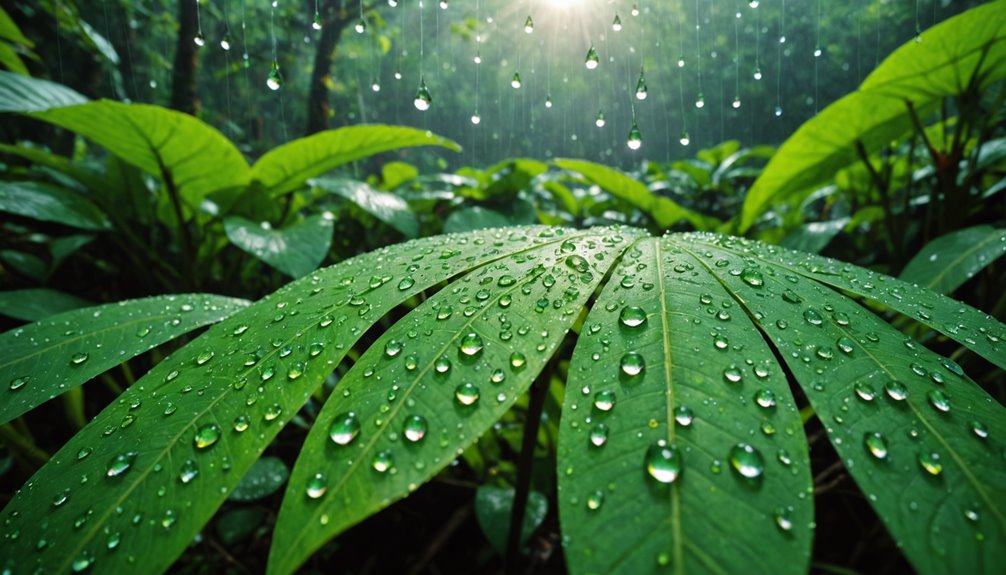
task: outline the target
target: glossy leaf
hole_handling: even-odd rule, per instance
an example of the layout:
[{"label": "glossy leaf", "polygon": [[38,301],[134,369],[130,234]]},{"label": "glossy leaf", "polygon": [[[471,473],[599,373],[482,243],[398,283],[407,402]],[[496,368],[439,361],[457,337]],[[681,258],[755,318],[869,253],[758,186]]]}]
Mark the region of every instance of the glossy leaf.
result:
[{"label": "glossy leaf", "polygon": [[[913,566],[922,574],[998,571],[1006,562],[1006,470],[1001,451],[989,438],[1006,435],[1006,411],[950,361],[935,354],[829,287],[762,264],[753,266],[766,280],[757,291],[744,284],[743,275],[717,274],[728,289],[752,293],[742,298],[743,305],[767,334],[809,398],[839,456]],[[737,254],[705,244],[712,258],[738,262]]]},{"label": "glossy leaf", "polygon": [[460,152],[460,146],[450,140],[436,136],[429,132],[412,128],[380,125],[357,125],[323,132],[285,144],[270,151],[261,157],[252,168],[252,179],[262,186],[274,196],[284,195],[301,187],[310,179],[321,175],[341,165],[382,152],[409,147],[434,145]]},{"label": "glossy leaf", "polygon": [[9,213],[41,221],[53,222],[85,230],[109,230],[111,225],[106,215],[86,197],[78,192],[40,182],[24,181],[0,182],[0,210]]},{"label": "glossy leaf", "polygon": [[507,216],[497,211],[479,206],[474,206],[453,211],[444,222],[444,233],[454,233],[501,227],[505,227],[512,224]]},{"label": "glossy leaf", "polygon": [[407,238],[412,238],[418,235],[419,227],[415,214],[411,211],[408,204],[400,197],[392,193],[377,190],[365,183],[352,180],[339,180],[331,178],[320,178],[309,181],[309,184],[340,196],[354,203],[362,209],[400,232]]},{"label": "glossy leaf", "polygon": [[968,11],[934,26],[926,31],[922,42],[909,41],[881,63],[856,91],[830,105],[796,131],[780,148],[746,196],[741,219],[740,231],[747,230],[770,204],[807,190],[828,180],[840,169],[861,160],[856,143],[861,143],[866,153],[871,154],[911,131],[912,125],[906,100],[912,101],[921,118],[942,99],[962,94],[973,78],[977,77],[976,88],[986,87],[1006,76],[1006,19],[1002,18],[1003,2],[999,0]]},{"label": "glossy leaf", "polygon": [[29,288],[31,289],[13,290],[0,292],[0,314],[20,320],[33,322],[44,319],[57,314],[95,305],[74,295],[55,290],[42,288]]},{"label": "glossy leaf", "polygon": [[190,115],[150,105],[127,104],[103,100],[82,105],[54,108],[33,114],[32,116],[72,131],[93,141],[127,162],[170,183],[190,208],[196,209],[204,197],[213,192],[248,185],[249,168],[242,155],[230,141],[216,130]]},{"label": "glossy leaf", "polygon": [[0,71],[0,112],[14,112],[18,113],[37,112],[56,107],[82,104],[88,101],[86,97],[65,86],[45,80],[37,79],[6,71]]},{"label": "glossy leaf", "polygon": [[632,235],[618,236],[609,229],[560,233],[543,245],[525,244],[525,250],[481,266],[430,298],[382,334],[338,384],[342,391],[332,396],[316,419],[294,468],[277,523],[267,572],[290,573],[324,542],[411,491],[441,470],[508,410],[542,370],[617,255],[625,249]]},{"label": "glossy leaf", "polygon": [[0,404],[0,422],[7,422],[15,417],[127,360],[199,327],[220,321],[247,305],[247,301],[213,295],[195,294],[191,295],[162,296],[126,301],[70,311],[0,334],[0,392],[5,398]]},{"label": "glossy leaf", "polygon": [[289,469],[282,459],[275,457],[263,457],[254,463],[246,474],[230,494],[228,499],[232,501],[250,502],[260,500],[280,490],[289,477]]},{"label": "glossy leaf", "polygon": [[[561,241],[550,229],[536,228],[429,238],[386,248],[346,261],[295,282],[225,320],[154,367],[96,417],[29,480],[0,514],[4,537],[0,552],[0,564],[17,572],[35,568],[62,573],[81,566],[112,572],[132,571],[141,558],[145,572],[163,572],[181,554],[278,433],[370,326],[402,301],[458,273],[540,244],[557,244]],[[198,472],[186,482],[181,477],[190,460]],[[56,507],[51,503],[69,488],[67,500]],[[215,441],[206,443],[211,438],[214,424],[220,428]],[[83,515],[85,523],[78,529],[73,524]],[[111,550],[107,543],[114,538],[119,542]],[[205,447],[196,447],[199,434]]]},{"label": "glossy leaf", "polygon": [[236,246],[291,277],[298,278],[306,275],[317,269],[324,259],[331,244],[333,225],[331,220],[319,215],[306,218],[298,222],[280,229],[275,229],[238,217],[229,217],[224,219],[225,231],[228,239]]},{"label": "glossy leaf", "polygon": [[781,245],[788,248],[813,253],[819,253],[849,224],[850,218],[844,217],[829,221],[805,223],[791,232],[782,240]]},{"label": "glossy leaf", "polygon": [[943,294],[951,293],[972,277],[1006,253],[1006,230],[984,225],[959,230],[936,239],[928,244],[907,264],[899,277],[904,281],[926,287]]},{"label": "glossy leaf", "polygon": [[[690,243],[673,236],[663,240],[648,238],[637,243],[624,258],[586,320],[571,361],[558,447],[559,508],[570,573],[662,573],[666,571],[722,573],[805,573],[809,560],[814,516],[807,445],[799,415],[782,369],[732,292],[723,287],[716,276],[730,269],[694,253]],[[752,451],[739,454],[740,445],[750,446]],[[738,272],[739,261],[729,265]]]}]

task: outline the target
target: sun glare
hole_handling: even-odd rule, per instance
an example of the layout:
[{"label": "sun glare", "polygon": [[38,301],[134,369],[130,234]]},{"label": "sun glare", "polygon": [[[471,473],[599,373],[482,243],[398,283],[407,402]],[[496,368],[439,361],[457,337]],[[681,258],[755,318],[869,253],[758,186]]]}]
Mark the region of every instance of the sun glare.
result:
[{"label": "sun glare", "polygon": [[546,3],[552,7],[564,9],[569,8],[581,2],[583,0],[546,0]]}]

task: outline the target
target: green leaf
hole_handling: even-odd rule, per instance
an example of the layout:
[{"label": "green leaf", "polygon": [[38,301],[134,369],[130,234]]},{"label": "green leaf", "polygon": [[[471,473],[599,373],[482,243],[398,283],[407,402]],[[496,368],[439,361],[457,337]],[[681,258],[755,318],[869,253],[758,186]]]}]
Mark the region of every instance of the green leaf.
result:
[{"label": "green leaf", "polygon": [[651,216],[656,224],[662,228],[667,228],[682,220],[687,220],[700,229],[712,228],[711,219],[691,211],[664,197],[651,193],[643,183],[637,181],[614,169],[601,165],[585,161],[560,159],[553,162],[557,167],[578,173],[613,196],[623,200]]},{"label": "green leaf", "polygon": [[[795,276],[772,265],[752,265],[764,278],[764,286],[755,288],[744,283],[744,273],[716,272],[721,283],[741,294],[740,301],[771,341],[808,396],[842,461],[913,566],[922,574],[996,572],[1006,561],[1006,475],[1001,450],[988,439],[1006,432],[1006,411],[949,360],[932,353],[840,293],[812,279]],[[738,255],[732,242],[707,242],[699,249],[708,250],[711,259],[723,259],[736,266],[760,251],[760,246]]]},{"label": "green leaf", "polygon": [[283,273],[295,278],[304,276],[317,269],[327,254],[332,240],[333,222],[329,219],[320,215],[309,217],[278,230],[235,216],[224,219],[226,235],[233,244]]},{"label": "green leaf", "polygon": [[411,164],[403,162],[387,162],[381,168],[381,187],[386,190],[392,190],[407,182],[411,181],[419,176],[419,170]]},{"label": "green leaf", "polygon": [[380,125],[358,125],[323,132],[304,138],[299,139],[269,151],[256,162],[251,171],[252,180],[259,183],[274,196],[284,195],[301,187],[310,179],[321,175],[341,165],[379,153],[402,148],[432,145],[460,151],[460,146],[450,140],[433,135],[429,132],[412,128]]},{"label": "green leaf", "polygon": [[309,181],[309,184],[338,195],[354,203],[367,212],[400,232],[407,238],[412,238],[418,235],[419,227],[415,216],[405,201],[397,195],[377,190],[365,183],[346,179],[320,178]]},{"label": "green leaf", "polygon": [[31,48],[35,45],[32,41],[25,37],[16,24],[6,11],[0,7],[0,39],[6,40],[13,43]]},{"label": "green leaf", "polygon": [[783,144],[746,196],[740,226],[741,231],[747,230],[770,204],[829,180],[839,170],[861,159],[856,147],[859,141],[867,153],[872,153],[909,132],[913,128],[905,101],[912,101],[921,118],[942,99],[962,94],[974,77],[979,79],[974,87],[980,91],[1006,76],[1006,19],[1002,18],[1003,2],[999,0],[980,6],[932,27],[925,32],[921,43],[910,41],[898,49],[875,69],[858,90],[835,102],[802,126]]},{"label": "green leaf", "polygon": [[[475,513],[478,524],[495,551],[501,556],[505,555],[511,516],[515,494],[514,489],[482,485],[475,492]],[[520,547],[524,547],[529,539],[543,522],[548,512],[548,499],[542,494],[532,489],[529,493],[520,536]]]},{"label": "green leaf", "polygon": [[212,295],[195,294],[172,296],[162,296],[131,300],[71,311],[0,334],[0,378],[7,398],[0,404],[0,422],[6,422],[71,388],[79,385],[127,360],[199,327],[220,321],[247,305],[247,301]]},{"label": "green leaf", "polygon": [[[151,369],[62,448],[18,493],[0,515],[5,533],[19,533],[0,547],[0,564],[17,572],[27,568],[65,574],[76,562],[108,573],[134,571],[136,558],[143,557],[145,572],[163,572],[183,552],[273,439],[357,341],[377,321],[399,303],[463,271],[529,248],[536,243],[559,241],[549,229],[533,228],[422,239],[359,256],[296,281],[217,325]],[[196,448],[195,435],[213,424],[220,426],[219,439],[207,448]],[[132,464],[119,475],[108,476],[108,470],[120,455]],[[182,469],[191,460],[199,472],[187,483],[181,481]],[[53,499],[69,488],[71,494],[63,504],[54,508]],[[36,510],[52,510],[52,521],[38,521]],[[117,548],[109,551],[107,543],[116,534],[122,534]],[[74,520],[85,515],[86,525],[75,529]],[[5,349],[1,357],[18,357]],[[89,366],[97,355],[77,368]]]},{"label": "green leaf", "polygon": [[261,508],[236,508],[223,513],[216,522],[216,531],[223,545],[231,545],[247,537],[257,530],[263,523],[267,515],[266,510]]},{"label": "green leaf", "polygon": [[87,230],[106,230],[112,227],[105,214],[87,198],[79,193],[45,183],[28,181],[0,182],[0,210],[36,220],[52,222]]},{"label": "green leaf", "polygon": [[289,477],[289,469],[282,459],[275,457],[263,457],[254,463],[241,481],[230,494],[228,499],[232,501],[250,502],[260,500],[271,495],[280,489]]},{"label": "green leaf", "polygon": [[906,266],[900,275],[900,279],[923,286],[944,294],[951,293],[972,277],[1006,253],[1006,230],[994,228],[986,225],[981,225],[956,231],[938,238],[927,244]]},{"label": "green leaf", "polygon": [[190,115],[150,105],[126,104],[103,100],[82,105],[58,108],[36,113],[32,116],[75,132],[94,141],[125,161],[151,174],[161,177],[169,187],[173,187],[190,208],[196,209],[204,197],[212,192],[248,185],[249,169],[242,155],[230,141],[216,130]]},{"label": "green leaf", "polygon": [[849,222],[850,218],[844,217],[833,220],[805,223],[785,236],[781,243],[785,247],[806,252],[819,253],[842,231]]},{"label": "green leaf", "polygon": [[29,71],[23,61],[10,44],[0,41],[0,65],[13,73],[24,76],[30,76]]},{"label": "green leaf", "polygon": [[80,308],[93,306],[94,304],[74,295],[55,290],[42,288],[35,288],[0,292],[0,314],[16,319],[34,322],[64,312],[75,310]]},{"label": "green leaf", "polygon": [[534,242],[524,239],[521,250],[480,267],[433,296],[385,331],[343,378],[314,423],[292,473],[274,535],[268,573],[290,573],[327,540],[407,494],[444,467],[499,419],[528,387],[552,355],[614,259],[629,241],[607,229],[560,233]]},{"label": "green leaf", "polygon": [[84,96],[65,86],[44,80],[27,77],[13,72],[0,71],[0,112],[15,112],[20,113],[37,112],[57,107],[82,104],[88,101]]},{"label": "green leaf", "polygon": [[443,229],[444,233],[457,233],[490,228],[505,227],[512,224],[507,216],[497,211],[479,206],[474,206],[453,211],[444,222]]},{"label": "green leaf", "polygon": [[[724,573],[805,573],[809,560],[814,516],[807,445],[801,421],[782,369],[732,292],[724,288],[711,270],[717,268],[679,236],[642,239],[628,252],[586,319],[571,361],[558,448],[559,507],[570,573],[661,573],[666,571]],[[744,464],[745,476],[732,466],[741,444],[752,447],[757,456],[746,453],[736,461]]]}]

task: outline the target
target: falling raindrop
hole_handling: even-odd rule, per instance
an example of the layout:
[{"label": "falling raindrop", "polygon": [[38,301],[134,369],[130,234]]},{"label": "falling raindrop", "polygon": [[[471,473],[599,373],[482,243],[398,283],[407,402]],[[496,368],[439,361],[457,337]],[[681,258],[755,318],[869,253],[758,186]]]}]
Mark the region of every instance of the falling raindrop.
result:
[{"label": "falling raindrop", "polygon": [[421,78],[420,83],[413,102],[416,109],[420,111],[428,111],[432,103],[432,98],[425,82],[425,78]]},{"label": "falling raindrop", "polygon": [[585,65],[588,70],[592,70],[597,69],[600,63],[600,59],[595,47],[591,45],[586,55],[585,60]]}]

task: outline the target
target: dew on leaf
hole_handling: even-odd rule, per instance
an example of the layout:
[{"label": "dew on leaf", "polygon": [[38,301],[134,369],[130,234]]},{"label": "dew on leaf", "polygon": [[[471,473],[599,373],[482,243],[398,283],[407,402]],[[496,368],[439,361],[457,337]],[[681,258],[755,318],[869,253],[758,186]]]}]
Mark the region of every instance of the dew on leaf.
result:
[{"label": "dew on leaf", "polygon": [[660,483],[671,484],[681,475],[683,468],[682,457],[677,447],[673,444],[669,444],[664,440],[660,440],[648,448],[645,457],[645,464],[648,474]]},{"label": "dew on leaf", "polygon": [[336,416],[332,424],[329,429],[329,437],[335,443],[342,446],[350,444],[358,435],[361,429],[361,425],[358,418],[354,412],[347,412]]},{"label": "dew on leaf", "polygon": [[764,461],[759,451],[751,445],[744,443],[739,443],[730,449],[729,460],[733,469],[742,476],[751,479],[757,478],[763,473],[764,467]]}]

